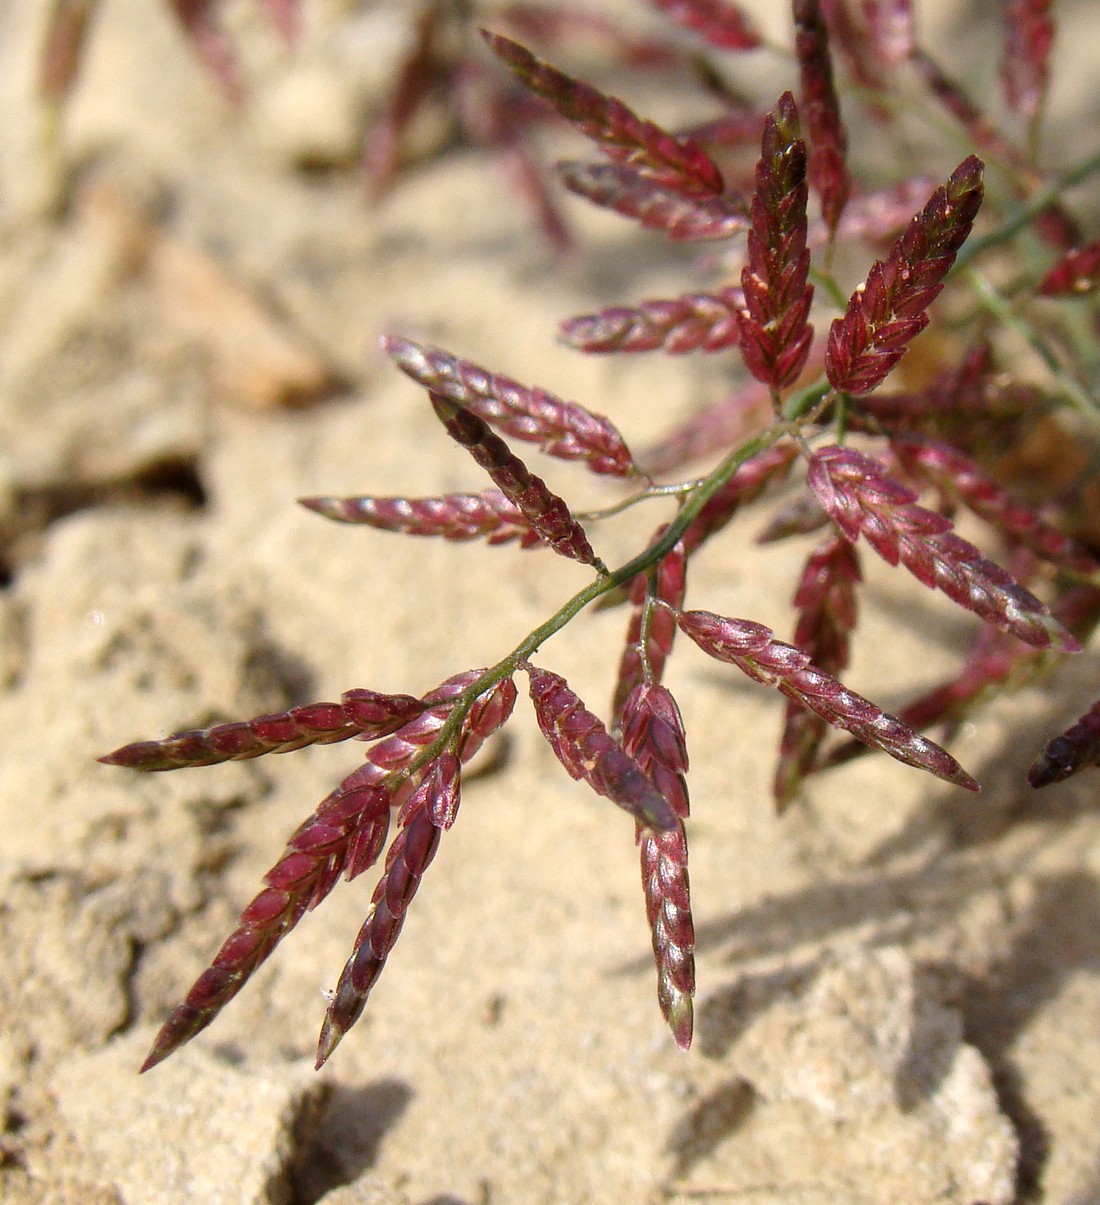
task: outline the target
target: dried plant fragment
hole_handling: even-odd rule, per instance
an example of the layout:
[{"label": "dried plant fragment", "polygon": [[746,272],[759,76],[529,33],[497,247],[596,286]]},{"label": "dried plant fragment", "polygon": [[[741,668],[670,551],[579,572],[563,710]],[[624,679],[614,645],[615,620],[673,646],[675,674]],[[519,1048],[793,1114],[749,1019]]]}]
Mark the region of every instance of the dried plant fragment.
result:
[{"label": "dried plant fragment", "polygon": [[205,729],[184,731],[164,739],[131,743],[99,759],[102,763],[145,771],[163,771],[253,758],[269,753],[283,753],[309,745],[334,743],[356,737],[373,741],[397,730],[427,708],[422,701],[407,695],[388,695],[362,689],[345,692],[340,703],[317,703],[258,717],[249,721],[227,723]]},{"label": "dried plant fragment", "polygon": [[839,102],[834,85],[828,31],[818,0],[793,0],[795,28],[795,47],[800,69],[803,111],[808,128],[811,148],[809,163],[809,177],[821,201],[823,217],[830,232],[835,232],[848,197],[850,183],[847,165],[847,136],[840,113]]},{"label": "dried plant fragment", "polygon": [[1100,702],[1096,703],[1064,732],[1050,741],[1028,771],[1028,782],[1034,789],[1063,781],[1084,769],[1100,764]]},{"label": "dried plant fragment", "polygon": [[906,470],[930,482],[949,498],[957,500],[1007,537],[1025,546],[1044,559],[1062,568],[1087,577],[1095,576],[1100,570],[1100,565],[1084,546],[1048,523],[1031,507],[1013,497],[989,477],[972,458],[947,444],[938,441],[907,439],[894,439],[891,444],[893,451]]},{"label": "dried plant fragment", "polygon": [[[836,534],[813,550],[805,566],[794,600],[798,615],[793,643],[807,654],[815,665],[835,676],[848,667],[850,653],[850,635],[856,624],[855,584],[861,579],[855,547]],[[789,699],[774,780],[774,793],[778,809],[782,811],[793,799],[803,779],[810,769],[827,730],[826,720],[816,713]]]},{"label": "dried plant fragment", "polygon": [[565,401],[545,389],[527,387],[502,374],[496,374],[436,347],[392,335],[381,340],[384,349],[404,373],[434,393],[461,405],[464,409],[508,435],[537,444],[542,452],[564,459],[581,461],[593,472],[622,478],[638,472],[625,442],[610,420],[592,413],[578,403]]},{"label": "dried plant fragment", "polygon": [[762,39],[753,21],[735,4],[727,0],[650,0],[651,4],[680,25],[698,34],[713,46],[724,50],[741,51],[754,49],[761,44]]},{"label": "dried plant fragment", "polygon": [[365,496],[300,498],[299,502],[307,508],[336,521],[369,526],[378,529],[411,535],[439,537],[456,542],[485,537],[491,546],[518,540],[522,548],[542,547],[543,542],[517,507],[500,490],[487,490],[477,493],[460,493],[420,498]]},{"label": "dried plant fragment", "polygon": [[1005,36],[1001,73],[1006,99],[1011,109],[1027,122],[1033,120],[1040,111],[1048,90],[1050,73],[1050,56],[1054,40],[1055,26],[1051,11],[1051,0],[1008,0],[1004,12]]},{"label": "dried plant fragment", "polygon": [[1067,253],[1050,268],[1038,286],[1038,293],[1047,296],[1080,295],[1094,292],[1100,284],[1100,239]]},{"label": "dried plant fragment", "polygon": [[858,395],[867,393],[878,387],[904,354],[909,342],[928,324],[927,308],[943,288],[944,279],[969,233],[983,197],[983,163],[971,155],[954,171],[944,186],[937,189],[919,214],[914,217],[885,260],[876,261],[865,282],[851,296],[845,314],[832,322],[826,355],[826,375],[835,389]]},{"label": "dried plant fragment", "polygon": [[942,590],[949,598],[994,626],[1037,648],[1057,648],[1065,652],[1080,652],[1080,645],[1039,600],[1019,584],[1010,574],[953,531],[950,519],[916,504],[916,492],[888,477],[881,463],[852,449],[830,446],[813,453],[806,480],[847,539],[854,544],[861,533],[890,565],[902,564],[925,585]]},{"label": "dried plant fragment", "polygon": [[752,200],[752,223],[747,242],[748,261],[741,278],[746,307],[739,314],[740,347],[746,366],[755,378],[777,390],[792,383],[799,375],[807,359],[814,332],[807,320],[814,291],[808,280],[806,155],[805,146],[800,137],[797,113],[792,95],[788,91],[780,98],[776,110],[765,119],[760,160],[756,169],[756,190]]},{"label": "dried plant fragment", "polygon": [[516,42],[502,36],[482,32],[488,45],[526,86],[549,102],[557,112],[595,142],[611,158],[643,170],[655,180],[689,194],[720,195],[723,190],[722,176],[717,167],[701,145],[669,133],[654,123],[639,117],[619,99],[607,96],[591,85],[568,75],[541,60]]},{"label": "dried plant fragment", "polygon": [[744,304],[744,295],[739,288],[730,287],[714,293],[690,293],[675,298],[644,301],[636,306],[618,306],[564,320],[559,327],[560,339],[569,346],[591,353],[637,353],[660,349],[668,354],[681,354],[692,351],[716,352],[735,344],[738,339],[737,313]]},{"label": "dried plant fragment", "polygon": [[707,655],[735,665],[755,680],[774,687],[791,699],[817,713],[831,725],[849,732],[863,743],[882,750],[903,763],[923,769],[948,782],[977,792],[979,786],[951,755],[811,663],[810,656],[798,648],[775,639],[771,629],[752,621],[724,617],[705,611],[687,611],[678,617],[679,626]]},{"label": "dried plant fragment", "polygon": [[675,827],[677,816],[671,804],[650,781],[638,764],[609,733],[600,719],[588,710],[562,677],[533,665],[527,667],[530,680],[530,692],[539,726],[554,752],[572,778],[584,780],[594,791],[630,813],[644,828],[663,831]]},{"label": "dried plant fragment", "polygon": [[726,239],[746,228],[747,220],[744,203],[740,199],[726,195],[688,195],[675,186],[666,185],[630,165],[619,163],[592,163],[571,161],[558,164],[558,174],[568,190],[598,205],[638,221],[645,227],[662,231],[671,239],[679,241],[701,241]]},{"label": "dried plant fragment", "polygon": [[526,466],[488,426],[481,418],[449,399],[432,392],[430,398],[437,415],[450,435],[467,450],[520,512],[536,534],[560,555],[594,566],[600,573],[607,574],[606,566],[595,554],[580,523],[574,518],[564,500],[550,490],[542,479],[531,473]]},{"label": "dried plant fragment", "polygon": [[635,760],[676,812],[677,822],[665,831],[653,832],[638,824],[641,874],[657,974],[659,1005],[679,1048],[686,1049],[691,1045],[695,983],[694,945],[695,939],[691,908],[686,834],[682,820],[688,816],[689,806],[685,778],[688,762],[683,722],[672,694],[658,682],[645,682],[635,686],[625,700],[622,713],[624,751]]}]

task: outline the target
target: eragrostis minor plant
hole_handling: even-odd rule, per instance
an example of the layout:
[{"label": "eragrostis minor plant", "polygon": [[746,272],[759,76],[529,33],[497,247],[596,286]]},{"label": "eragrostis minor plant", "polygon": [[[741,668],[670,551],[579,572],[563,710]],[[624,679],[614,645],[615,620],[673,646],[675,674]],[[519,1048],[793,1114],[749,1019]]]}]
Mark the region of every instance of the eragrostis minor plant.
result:
[{"label": "eragrostis minor plant", "polygon": [[[751,379],[639,457],[611,422],[581,405],[395,333],[382,340],[393,363],[424,389],[445,433],[466,449],[492,482],[480,492],[423,497],[306,497],[303,505],[333,520],[418,536],[550,549],[589,570],[589,582],[491,667],[463,670],[420,696],[349,689],[339,700],[125,746],[102,760],[138,770],[169,770],[353,739],[366,743],[365,758],[298,827],[212,963],[165,1022],[144,1065],[151,1068],[208,1025],[301,918],[336,886],[385,860],[367,915],[329,1003],[316,1058],[320,1067],[364,1009],[422,879],[459,811],[463,767],[510,716],[524,680],[541,730],[566,772],[634,817],[661,1007],[678,1045],[690,1045],[695,982],[687,839],[687,742],[679,708],[663,679],[668,657],[685,643],[784,695],[787,707],[774,780],[777,804],[787,806],[806,777],[872,749],[972,792],[979,784],[926,730],[951,725],[979,698],[1078,652],[1100,615],[1100,568],[1088,543],[1089,468],[1033,503],[1014,497],[996,478],[997,452],[1043,424],[1064,424],[1093,441],[1100,423],[1095,394],[1100,364],[1082,345],[1079,307],[1093,307],[1100,250],[1080,234],[1062,194],[1100,169],[1100,153],[1047,173],[1035,161],[1054,28],[1046,2],[1013,0],[1004,8],[1003,129],[921,47],[907,0],[793,0],[794,48],[790,85],[765,112],[744,103],[689,131],[670,131],[496,33],[483,38],[513,77],[591,140],[600,157],[558,166],[568,189],[666,236],[719,248],[723,275],[707,289],[573,317],[561,325],[563,341],[586,352],[739,355]],[[869,553],[903,569],[982,621],[957,677],[890,714],[841,682],[857,630],[861,562]],[[689,568],[697,551],[792,477],[795,498],[772,511],[766,539],[813,539],[796,583],[791,643],[758,622],[686,605]],[[627,492],[607,513],[652,502],[671,510],[630,560],[610,567],[598,556],[589,528],[513,449],[522,442],[623,484]],[[543,646],[589,606],[620,599],[629,611],[609,714],[603,719],[540,659]],[[863,183],[847,152],[846,109],[891,138],[903,139],[902,109],[914,110],[971,147],[938,182],[913,173],[876,188]],[[654,0],[655,6],[720,55],[746,53],[762,42],[749,18],[728,0]],[[1040,752],[1028,780],[1037,788],[1100,761],[1100,704]],[[890,379],[948,286],[957,338],[936,345],[943,361],[928,385],[896,387]],[[998,334],[1024,335],[1048,369],[1043,385],[1017,380],[998,364]],[[959,535],[951,516],[972,511],[1001,545],[999,561]],[[845,290],[832,272],[839,241],[866,264],[864,281]],[[760,151],[751,179],[742,182],[726,161],[751,138]],[[705,457],[718,462],[700,478],[676,476],[684,463]],[[737,66],[723,57],[709,68],[716,77]]]}]

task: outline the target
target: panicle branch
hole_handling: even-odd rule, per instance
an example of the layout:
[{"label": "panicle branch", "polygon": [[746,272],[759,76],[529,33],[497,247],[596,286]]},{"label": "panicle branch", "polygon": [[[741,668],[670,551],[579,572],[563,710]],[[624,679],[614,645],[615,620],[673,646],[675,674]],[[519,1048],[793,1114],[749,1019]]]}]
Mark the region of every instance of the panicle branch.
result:
[{"label": "panicle branch", "polygon": [[[352,879],[375,862],[385,844],[391,808],[399,806],[418,788],[424,768],[417,761],[437,738],[460,696],[477,678],[480,671],[467,671],[448,680],[420,700],[423,710],[395,733],[369,750],[366,763],[346,779],[293,834],[279,860],[264,877],[265,887],[246,908],[211,964],[165,1021],[141,1070],[149,1070],[211,1023],[302,916],[327,896],[343,873]],[[507,718],[515,697],[515,686],[508,679],[470,710]],[[472,726],[459,751],[463,761],[474,753],[486,734],[470,719]]]}]

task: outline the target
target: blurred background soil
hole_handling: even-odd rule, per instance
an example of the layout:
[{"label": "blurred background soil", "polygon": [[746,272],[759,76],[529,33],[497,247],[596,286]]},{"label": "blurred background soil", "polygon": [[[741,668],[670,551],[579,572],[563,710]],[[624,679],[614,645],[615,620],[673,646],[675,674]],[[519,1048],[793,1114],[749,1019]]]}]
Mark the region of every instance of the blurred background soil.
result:
[{"label": "blurred background soil", "polygon": [[[681,649],[669,679],[683,706],[693,761],[692,879],[699,939],[697,1039],[691,1054],[677,1052],[659,1017],[630,821],[561,773],[525,706],[481,763],[365,1015],[320,1075],[311,1070],[317,1029],[370,897],[372,875],[340,887],[284,944],[212,1028],[148,1076],[136,1073],[158,1024],[209,960],[297,824],[357,760],[351,744],[174,775],[139,776],[96,764],[95,757],[127,741],[337,696],[350,686],[421,693],[456,671],[494,661],[586,581],[584,569],[536,552],[427,544],[327,523],[294,504],[308,493],[425,494],[482,487],[475,466],[444,437],[421,392],[384,361],[376,337],[397,329],[607,412],[638,446],[727,387],[729,366],[698,358],[586,359],[553,343],[557,320],[598,306],[701,288],[692,257],[629,224],[564,201],[582,253],[558,263],[484,155],[457,147],[409,172],[383,207],[366,205],[357,166],[364,130],[410,34],[409,5],[305,0],[301,43],[288,52],[249,0],[226,6],[250,96],[240,109],[226,102],[179,33],[166,3],[104,0],[80,83],[52,140],[32,95],[44,0],[0,1],[0,554],[0,1199],[17,1203],[355,1205],[711,1201],[846,1205],[887,1202],[1085,1205],[1100,1199],[1100,825],[1090,775],[1032,797],[1021,783],[1035,750],[1095,697],[1096,656],[1086,653],[1059,680],[999,701],[960,734],[952,749],[986,786],[978,799],[875,757],[818,781],[781,821],[768,799],[779,700]],[[942,599],[872,571],[851,683],[889,706],[950,673],[973,628]],[[692,603],[770,623],[785,635],[801,547],[754,548],[751,521],[698,561]],[[1097,129],[1095,6],[1062,4],[1051,153],[1069,155]],[[996,70],[995,4],[919,4],[925,38],[977,92]],[[609,695],[623,618],[608,612],[580,618],[541,655],[598,711]],[[545,474],[581,510],[612,501],[610,489],[561,464]],[[598,531],[600,554],[617,564],[656,520],[651,512]],[[771,97],[795,82],[791,65],[775,55],[745,65],[747,88]],[[659,115],[675,107],[674,85],[620,81],[632,102]],[[752,6],[778,41],[788,41],[786,4]],[[657,21],[624,2],[612,7],[641,27]]]}]

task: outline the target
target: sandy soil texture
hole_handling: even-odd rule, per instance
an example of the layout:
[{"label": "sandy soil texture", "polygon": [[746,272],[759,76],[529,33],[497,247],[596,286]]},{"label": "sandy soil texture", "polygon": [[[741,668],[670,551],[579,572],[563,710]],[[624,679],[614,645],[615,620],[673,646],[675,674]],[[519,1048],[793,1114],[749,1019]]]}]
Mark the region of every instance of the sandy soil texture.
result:
[{"label": "sandy soil texture", "polygon": [[[370,899],[372,874],[340,887],[282,946],[210,1030],[146,1077],[136,1074],[156,1028],[211,957],[296,826],[358,759],[352,744],[171,775],[136,776],[94,761],[119,743],[367,688],[420,694],[456,671],[493,662],[587,581],[587,570],[544,553],[418,542],[328,523],[294,504],[305,494],[426,494],[483,487],[473,464],[445,438],[423,397],[377,350],[379,332],[399,329],[606,412],[638,446],[728,387],[735,365],[702,358],[587,359],[554,343],[557,320],[598,306],[703,287],[694,256],[614,218],[565,203],[583,252],[557,263],[484,156],[459,148],[425,162],[379,210],[365,205],[356,165],[365,124],[408,37],[409,5],[308,0],[301,44],[289,54],[249,0],[228,6],[252,96],[239,112],[225,102],[179,35],[166,3],[103,0],[83,77],[52,149],[31,93],[46,0],[0,0],[0,834],[0,1199],[16,1203],[122,1205],[516,1205],[677,1203],[1085,1205],[1100,1199],[1100,825],[1092,777],[1032,796],[1022,774],[1045,736],[1095,698],[1096,656],[1086,653],[1059,680],[998,701],[959,734],[951,749],[986,786],[979,799],[876,757],[822,779],[780,820],[768,801],[780,701],[685,648],[672,663],[692,751],[692,879],[699,943],[696,1045],[677,1051],[657,1010],[631,821],[561,772],[522,699],[506,736],[487,748],[365,1015],[320,1075],[311,1070],[318,1025]],[[974,627],[940,597],[873,570],[850,684],[890,705],[949,674]],[[790,629],[789,601],[805,546],[755,547],[752,518],[699,560],[691,603]],[[621,611],[582,616],[541,654],[597,710],[605,708],[621,638]],[[1094,9],[1065,4],[1082,36],[1064,36],[1051,126],[1062,147],[1096,129]],[[927,36],[959,73],[990,78],[994,5],[924,4]],[[614,490],[561,463],[545,473],[581,510],[610,503]],[[617,564],[656,521],[653,510],[599,528],[600,553]],[[794,72],[777,56],[744,68],[749,91],[779,94]],[[782,40],[787,5],[753,5]],[[672,86],[653,84],[654,113],[677,112]]]}]

